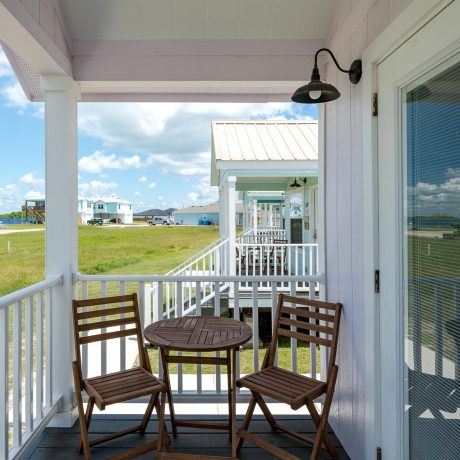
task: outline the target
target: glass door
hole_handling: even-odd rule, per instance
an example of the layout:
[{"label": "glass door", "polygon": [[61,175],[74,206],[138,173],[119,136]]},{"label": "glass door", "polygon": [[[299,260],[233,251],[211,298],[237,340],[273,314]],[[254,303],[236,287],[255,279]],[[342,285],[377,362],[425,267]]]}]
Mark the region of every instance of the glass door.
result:
[{"label": "glass door", "polygon": [[460,458],[460,169],[460,29],[457,24],[460,13],[460,1],[451,3],[395,51],[378,65],[377,73],[379,101],[378,126],[378,267],[380,271],[380,292],[378,296],[378,326],[375,332],[379,350],[377,360],[379,444],[385,457],[397,460],[452,460]]},{"label": "glass door", "polygon": [[444,62],[403,88],[401,96],[402,107],[404,184],[403,215],[405,343],[404,351],[406,399],[406,423],[409,458],[414,460],[443,459],[458,459],[460,455],[460,53]]}]

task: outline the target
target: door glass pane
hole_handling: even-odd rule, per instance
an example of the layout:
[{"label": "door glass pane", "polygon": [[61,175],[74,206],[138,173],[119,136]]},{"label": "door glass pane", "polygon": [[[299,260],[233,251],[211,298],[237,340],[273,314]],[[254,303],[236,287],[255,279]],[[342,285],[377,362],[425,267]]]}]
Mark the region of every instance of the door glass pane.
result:
[{"label": "door glass pane", "polygon": [[410,460],[458,459],[460,455],[460,61],[460,55],[447,61],[403,90],[403,108],[405,156],[405,179],[404,234],[406,313],[405,336],[406,408],[407,446]]}]

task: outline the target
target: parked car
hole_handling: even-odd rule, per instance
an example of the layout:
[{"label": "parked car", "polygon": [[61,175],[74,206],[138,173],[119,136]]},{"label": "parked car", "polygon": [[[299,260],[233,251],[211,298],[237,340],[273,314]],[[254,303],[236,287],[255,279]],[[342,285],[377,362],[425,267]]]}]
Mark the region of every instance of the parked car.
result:
[{"label": "parked car", "polygon": [[170,222],[168,218],[166,217],[155,217],[152,219],[147,221],[149,226],[162,225],[170,225]]},{"label": "parked car", "polygon": [[89,225],[102,225],[103,223],[103,219],[101,218],[93,218],[87,221],[88,226]]}]

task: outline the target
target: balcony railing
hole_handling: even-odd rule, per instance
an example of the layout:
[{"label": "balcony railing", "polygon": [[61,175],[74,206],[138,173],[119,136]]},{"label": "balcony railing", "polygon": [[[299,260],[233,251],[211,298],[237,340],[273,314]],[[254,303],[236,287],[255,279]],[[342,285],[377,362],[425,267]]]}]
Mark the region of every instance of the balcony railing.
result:
[{"label": "balcony railing", "polygon": [[53,288],[62,282],[61,277],[54,277],[0,298],[0,458],[5,459],[19,457],[22,451],[33,442],[34,437],[43,429],[57,410],[60,395],[53,394],[52,381],[52,373],[60,370],[52,368],[53,343],[52,332],[52,308]]},{"label": "balcony railing", "polygon": [[[191,314],[196,315],[204,314],[220,316],[225,309],[230,310],[234,318],[241,318],[243,313],[252,318],[253,338],[251,348],[242,353],[250,354],[250,372],[258,370],[263,357],[259,349],[259,311],[263,308],[271,312],[271,322],[274,317],[279,286],[288,284],[290,294],[298,293],[297,286],[301,283],[308,286],[308,294],[302,293],[316,299],[325,276],[254,276],[244,277],[244,283],[252,285],[249,297],[244,299],[240,297],[242,277],[236,276],[129,276],[109,275],[103,276],[78,274],[75,278],[76,291],[81,299],[91,296],[122,295],[129,292],[138,292],[143,327],[160,318],[185,316],[187,310],[180,301],[176,303],[176,307],[172,309],[167,299],[165,285],[176,292],[177,299],[181,297],[185,285],[194,285],[193,303],[197,306]],[[125,337],[111,341],[109,349],[106,344],[88,344],[83,346],[82,355],[84,376],[114,371],[132,367],[137,358],[137,349],[134,343]],[[200,365],[194,374],[184,374],[182,364],[178,364],[176,372],[172,372],[172,387],[180,399],[186,399],[190,396],[201,396],[196,401],[206,401],[225,400],[226,395],[222,394],[226,380],[218,367],[212,379],[205,379]],[[313,347],[308,350],[310,366],[307,374],[320,375],[319,350]],[[297,341],[293,338],[290,343],[289,360],[293,371],[297,371]],[[213,282],[216,294],[211,305],[206,300],[206,293],[203,287]],[[153,369],[160,375],[158,350],[152,351]],[[223,296],[221,289],[223,285],[228,286],[227,294],[231,292],[234,297]],[[262,282],[270,287],[262,293],[259,286]],[[237,359],[237,371],[240,376],[240,358]],[[156,284],[157,290],[148,289],[152,284]]]}]

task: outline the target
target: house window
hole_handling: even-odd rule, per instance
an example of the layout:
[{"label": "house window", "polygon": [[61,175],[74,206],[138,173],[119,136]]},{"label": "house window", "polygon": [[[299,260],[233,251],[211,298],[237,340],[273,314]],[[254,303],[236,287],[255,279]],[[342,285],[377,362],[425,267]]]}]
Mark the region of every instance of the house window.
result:
[{"label": "house window", "polygon": [[91,209],[92,205],[92,204],[88,202],[87,204],[87,208],[90,209]]},{"label": "house window", "polygon": [[104,209],[104,205],[102,204],[98,204],[97,208],[99,209],[97,210],[103,210]]},{"label": "house window", "polygon": [[118,205],[118,209],[121,209],[121,205],[119,203]]}]

